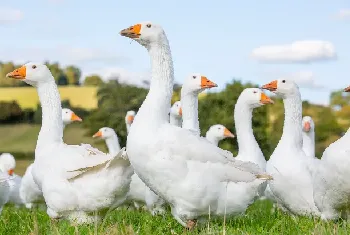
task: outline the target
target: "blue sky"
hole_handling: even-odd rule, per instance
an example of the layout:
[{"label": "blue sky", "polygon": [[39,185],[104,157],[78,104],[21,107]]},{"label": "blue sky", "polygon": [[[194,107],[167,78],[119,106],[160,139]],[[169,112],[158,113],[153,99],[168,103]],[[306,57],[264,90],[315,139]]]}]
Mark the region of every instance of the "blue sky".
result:
[{"label": "blue sky", "polygon": [[[36,61],[58,61],[63,64],[76,64],[82,69],[84,74],[97,73],[107,77],[112,73],[120,73],[125,81],[137,83],[148,76],[150,67],[148,54],[144,48],[119,35],[120,30],[139,22],[151,21],[162,25],[170,41],[175,69],[176,80],[181,83],[188,74],[195,72],[201,73],[222,87],[234,77],[260,84],[282,77],[295,79],[301,87],[302,97],[316,103],[327,104],[331,90],[344,88],[350,84],[350,0],[271,1],[173,1],[119,1],[107,0],[93,1],[71,0],[18,0],[0,3],[0,34],[2,38],[0,46],[0,54],[3,61],[12,60],[22,63],[29,60]],[[310,45],[301,45],[294,51],[283,50],[286,46],[275,48],[263,48],[259,55],[254,57],[253,51],[259,47],[297,43],[304,40],[311,41]],[[265,63],[272,55],[274,62]],[[273,56],[270,51],[276,51]]]}]

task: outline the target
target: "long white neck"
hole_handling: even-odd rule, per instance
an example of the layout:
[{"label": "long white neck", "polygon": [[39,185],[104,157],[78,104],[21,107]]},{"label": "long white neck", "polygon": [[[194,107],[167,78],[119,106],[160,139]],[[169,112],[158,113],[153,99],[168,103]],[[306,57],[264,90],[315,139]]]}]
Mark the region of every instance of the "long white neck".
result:
[{"label": "long white neck", "polygon": [[212,134],[208,131],[206,134],[206,139],[210,142],[216,146],[218,146],[219,142],[221,139],[216,137],[216,136]]},{"label": "long white neck", "polygon": [[281,138],[276,148],[276,150],[281,144],[283,147],[287,147],[291,149],[302,149],[302,127],[301,129],[302,123],[302,105],[300,93],[294,95],[283,99],[285,112],[285,117],[284,122],[283,133]]},{"label": "long white neck", "polygon": [[37,147],[44,145],[44,146],[48,143],[63,143],[63,131],[62,112],[60,95],[56,84],[53,79],[51,81],[44,83],[39,84],[37,88],[38,94],[40,101],[42,109],[42,126],[40,130],[37,142]]},{"label": "long white neck", "polygon": [[182,126],[182,118],[174,115],[170,114],[170,124],[180,127]]},{"label": "long white neck", "polygon": [[117,154],[120,150],[121,149],[120,146],[118,138],[116,134],[114,134],[114,135],[110,137],[105,139],[106,144],[109,152],[109,154],[113,155]]},{"label": "long white neck", "polygon": [[[172,58],[170,49],[167,38],[163,34],[163,43],[153,44],[148,47],[151,60],[151,66],[152,70],[151,75],[152,76],[149,93],[148,94],[136,116],[131,128],[131,132],[134,126],[143,125],[141,126],[147,125],[148,128],[156,128],[165,123],[168,123],[169,121],[168,113],[170,108],[173,89],[174,75]],[[145,120],[153,120],[150,122],[145,122]],[[141,117],[140,121],[138,119]]]},{"label": "long white neck", "polygon": [[315,134],[313,130],[308,131],[310,132],[302,132],[303,146],[303,150],[306,155],[311,157],[315,157]]},{"label": "long white neck", "polygon": [[252,127],[252,115],[253,109],[243,102],[243,100],[238,99],[238,100],[235,106],[234,113],[234,118],[235,126],[237,137],[238,147],[239,151],[238,154],[246,157],[247,156],[251,158],[245,160],[250,160],[256,163],[256,158],[264,158],[261,150],[255,138]]},{"label": "long white neck", "polygon": [[198,116],[198,94],[196,94],[192,92],[188,92],[182,88],[181,93],[181,97],[182,111],[183,109],[182,116],[182,128],[193,131],[197,134],[199,135],[200,134],[200,130]]},{"label": "long white neck", "polygon": [[126,123],[127,134],[128,132],[129,134],[130,126],[132,126],[128,123]]}]

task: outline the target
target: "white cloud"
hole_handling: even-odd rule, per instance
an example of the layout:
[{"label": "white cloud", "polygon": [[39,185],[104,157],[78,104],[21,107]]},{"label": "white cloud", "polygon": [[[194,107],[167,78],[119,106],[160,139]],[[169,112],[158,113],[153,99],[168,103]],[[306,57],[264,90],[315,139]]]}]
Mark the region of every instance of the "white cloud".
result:
[{"label": "white cloud", "polygon": [[252,55],[253,58],[261,62],[269,62],[292,63],[308,63],[321,60],[327,60],[336,59],[337,55],[334,47],[332,43],[326,41],[314,40],[305,40],[303,41],[296,41],[290,44],[270,45],[262,46],[257,48],[253,50]]},{"label": "white cloud", "polygon": [[339,10],[335,16],[337,17],[335,18],[342,19],[350,19],[350,9],[343,9]]},{"label": "white cloud", "polygon": [[94,71],[88,72],[84,72],[83,77],[84,78],[89,75],[96,74],[100,75],[104,81],[107,81],[111,79],[117,79],[121,83],[139,86],[140,87],[146,87],[147,89],[148,85],[143,81],[147,81],[150,82],[150,78],[151,78],[150,72],[133,72],[122,68],[110,67],[112,68],[107,68],[101,69]]},{"label": "white cloud", "polygon": [[20,10],[16,9],[8,8],[4,8],[0,7],[0,25],[2,24],[6,24],[15,22],[19,21],[23,18],[23,14]]},{"label": "white cloud", "polygon": [[37,61],[42,62],[47,60],[52,61],[58,61],[64,65],[69,64],[76,64],[78,65],[82,63],[89,62],[98,63],[96,62],[111,63],[115,64],[120,63],[130,62],[129,58],[122,55],[118,55],[118,53],[114,51],[107,51],[102,49],[96,48],[77,48],[62,46],[58,47],[44,48],[45,47],[33,48],[17,48],[14,50],[11,48],[4,48],[2,51],[2,56],[8,60],[13,61],[17,63],[24,63],[28,61]]},{"label": "white cloud", "polygon": [[327,88],[326,87],[320,84],[315,80],[315,76],[313,72],[309,71],[301,71],[297,72],[285,75],[280,77],[280,79],[286,79],[295,81],[298,85],[299,87],[306,88],[323,89]]}]

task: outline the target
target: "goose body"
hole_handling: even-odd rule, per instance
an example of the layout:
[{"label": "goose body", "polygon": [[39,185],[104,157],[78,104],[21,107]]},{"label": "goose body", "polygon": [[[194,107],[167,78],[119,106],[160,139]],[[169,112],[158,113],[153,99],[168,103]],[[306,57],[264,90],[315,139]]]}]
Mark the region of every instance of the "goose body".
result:
[{"label": "goose body", "polygon": [[[350,181],[348,175],[350,164],[350,148],[349,144],[350,138],[350,129],[340,139],[329,145],[323,153],[316,171],[314,175],[314,199],[317,206],[321,213],[321,218],[325,220],[334,220],[340,218],[349,219],[350,207],[349,199],[350,189]],[[350,86],[343,91],[348,92],[350,91]]]},{"label": "goose body", "polygon": [[146,185],[170,204],[173,217],[181,224],[191,228],[195,219],[206,220],[209,208],[212,213],[216,212],[218,203],[224,200],[225,196],[224,192],[227,184],[241,181],[250,182],[260,177],[268,177],[258,167],[257,165],[234,160],[232,154],[213,145],[207,140],[196,135],[190,131],[170,124],[168,118],[174,78],[171,54],[167,38],[161,26],[147,22],[147,23],[138,24],[121,31],[121,35],[132,38],[148,49],[151,58],[152,70],[152,79],[149,92],[138,112],[130,129],[127,141],[128,156],[137,174]]},{"label": "goose body", "polygon": [[290,212],[301,215],[320,215],[313,198],[313,183],[310,159],[307,157],[302,149],[302,131],[301,127],[302,123],[302,107],[301,98],[298,86],[293,81],[283,80],[276,80],[262,87],[274,92],[283,98],[285,113],[285,118],[282,137],[266,165],[266,171],[273,176],[274,180],[269,182],[269,189],[275,201]]},{"label": "goose body", "polygon": [[[27,168],[24,175],[23,176],[22,181],[19,188],[19,194],[22,201],[28,209],[32,208],[34,203],[38,207],[44,208],[44,202],[45,204],[44,198],[40,189],[34,180],[31,171],[33,167],[33,164],[30,164]],[[63,108],[62,111],[62,115],[63,129],[69,124],[75,121],[82,121],[82,119],[78,116],[71,110],[67,108]]]},{"label": "goose body", "polygon": [[0,155],[0,169],[4,174],[8,174],[11,178],[8,182],[10,186],[10,193],[9,197],[8,202],[13,204],[17,207],[23,206],[23,202],[20,197],[19,191],[22,179],[23,178],[13,172],[16,166],[16,162],[14,156],[9,153],[4,153]]},{"label": "goose body", "polygon": [[115,156],[105,154],[87,144],[75,145],[68,145],[64,143],[62,137],[63,133],[62,112],[60,96],[55,81],[46,65],[30,62],[6,75],[9,77],[22,80],[31,85],[37,88],[37,90],[42,108],[42,126],[38,138],[35,154],[35,160],[31,171],[34,181],[42,192],[47,206],[47,213],[52,218],[58,218],[63,217],[68,219],[77,223],[93,223],[96,217],[92,213],[97,212],[97,218],[105,213],[111,205],[123,203],[126,199],[129,188],[132,171],[129,160],[126,157],[123,149]]},{"label": "goose body", "polygon": [[10,195],[11,190],[9,182],[11,180],[9,176],[7,174],[0,172],[0,215],[1,215],[3,208],[4,205],[8,202]]}]

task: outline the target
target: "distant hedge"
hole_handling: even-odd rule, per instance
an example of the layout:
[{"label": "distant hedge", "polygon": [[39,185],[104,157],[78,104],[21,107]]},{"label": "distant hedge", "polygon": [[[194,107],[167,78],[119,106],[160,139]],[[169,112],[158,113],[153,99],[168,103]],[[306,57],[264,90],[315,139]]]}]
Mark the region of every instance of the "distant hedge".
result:
[{"label": "distant hedge", "polygon": [[[34,152],[6,152],[12,154],[15,158],[17,160],[34,160],[34,154],[35,156]],[[1,152],[0,154],[1,154],[5,152]]]}]

